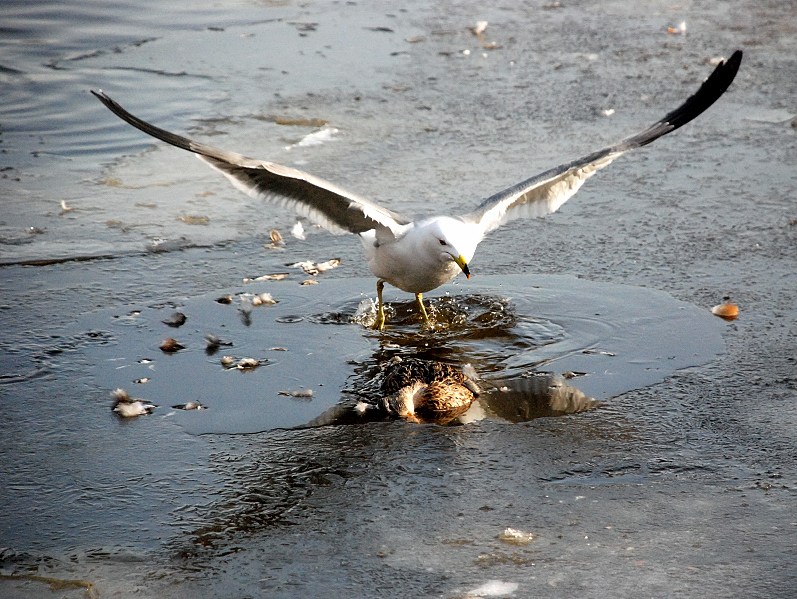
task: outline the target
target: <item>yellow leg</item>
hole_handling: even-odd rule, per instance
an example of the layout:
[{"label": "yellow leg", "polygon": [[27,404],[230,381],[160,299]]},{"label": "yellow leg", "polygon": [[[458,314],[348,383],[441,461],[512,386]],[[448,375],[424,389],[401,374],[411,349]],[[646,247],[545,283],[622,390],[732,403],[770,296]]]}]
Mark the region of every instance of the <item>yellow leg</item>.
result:
[{"label": "yellow leg", "polygon": [[426,310],[423,303],[422,294],[418,293],[414,295],[416,295],[416,299],[424,322],[427,323],[429,322],[429,318]]},{"label": "yellow leg", "polygon": [[385,321],[385,316],[383,298],[383,291],[385,283],[382,279],[377,281],[377,318],[375,324],[375,328],[380,331],[384,329]]}]

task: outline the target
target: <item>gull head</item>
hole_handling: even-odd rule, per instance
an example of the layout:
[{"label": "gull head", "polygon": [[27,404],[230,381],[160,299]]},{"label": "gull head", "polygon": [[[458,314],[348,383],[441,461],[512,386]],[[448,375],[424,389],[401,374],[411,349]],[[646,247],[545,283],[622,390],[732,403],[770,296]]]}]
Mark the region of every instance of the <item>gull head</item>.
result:
[{"label": "gull head", "polygon": [[475,253],[476,247],[481,239],[481,235],[474,225],[455,218],[447,217],[435,217],[421,224],[425,234],[424,244],[431,255],[436,253],[439,257],[441,263],[446,264],[455,263],[469,279],[470,271],[468,264]]}]

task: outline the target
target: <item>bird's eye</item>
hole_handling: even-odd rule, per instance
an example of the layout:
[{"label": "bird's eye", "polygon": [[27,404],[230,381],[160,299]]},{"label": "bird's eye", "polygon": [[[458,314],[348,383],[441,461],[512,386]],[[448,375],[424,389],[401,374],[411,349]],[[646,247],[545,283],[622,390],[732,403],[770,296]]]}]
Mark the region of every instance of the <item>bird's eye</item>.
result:
[{"label": "bird's eye", "polygon": [[447,245],[446,241],[442,239],[439,240],[440,245],[444,245],[443,246]]}]

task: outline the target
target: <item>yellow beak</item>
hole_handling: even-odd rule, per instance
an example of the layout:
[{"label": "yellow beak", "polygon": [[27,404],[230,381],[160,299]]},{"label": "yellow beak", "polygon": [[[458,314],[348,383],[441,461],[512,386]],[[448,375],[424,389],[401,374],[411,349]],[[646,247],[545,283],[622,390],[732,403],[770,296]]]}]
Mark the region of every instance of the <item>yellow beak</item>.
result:
[{"label": "yellow beak", "polygon": [[457,256],[454,260],[461,269],[468,279],[470,277],[470,271],[467,263],[465,259],[462,255]]}]

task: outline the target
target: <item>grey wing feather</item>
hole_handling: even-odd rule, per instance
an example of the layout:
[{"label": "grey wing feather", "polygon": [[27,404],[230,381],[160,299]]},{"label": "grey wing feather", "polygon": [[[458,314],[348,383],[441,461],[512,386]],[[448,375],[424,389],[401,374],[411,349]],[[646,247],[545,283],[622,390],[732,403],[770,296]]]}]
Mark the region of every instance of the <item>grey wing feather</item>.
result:
[{"label": "grey wing feather", "polygon": [[481,224],[484,234],[511,220],[522,217],[538,217],[554,212],[580,189],[587,179],[627,151],[644,146],[690,122],[713,104],[728,88],[736,76],[742,57],[742,51],[737,49],[727,61],[722,61],[696,92],[681,105],[648,128],[613,145],[566,164],[548,170],[504,190],[484,200],[474,211],[462,218]]},{"label": "grey wing feather", "polygon": [[167,143],[194,153],[205,162],[228,178],[235,187],[254,197],[259,197],[293,209],[298,213],[334,233],[348,232],[359,233],[373,229],[388,230],[396,236],[410,222],[407,218],[348,192],[325,180],[293,168],[250,158],[200,143],[157,127],[133,115],[103,92],[91,90],[93,94],[109,109],[120,118],[143,132]]}]

